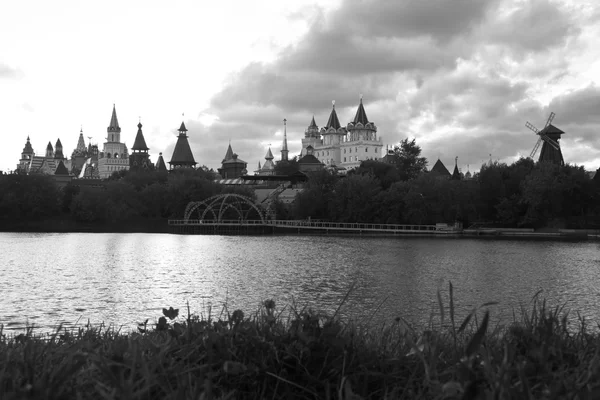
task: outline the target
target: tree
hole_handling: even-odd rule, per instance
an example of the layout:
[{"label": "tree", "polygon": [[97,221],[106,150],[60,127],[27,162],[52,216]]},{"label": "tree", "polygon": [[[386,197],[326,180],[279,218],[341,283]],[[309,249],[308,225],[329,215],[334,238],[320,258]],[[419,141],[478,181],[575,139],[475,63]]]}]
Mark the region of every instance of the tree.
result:
[{"label": "tree", "polygon": [[276,162],[274,169],[276,175],[291,175],[299,171],[299,166],[297,157],[294,157],[293,159],[285,161],[283,160]]},{"label": "tree", "polygon": [[400,175],[397,169],[393,165],[374,160],[366,160],[361,162],[360,166],[353,170],[351,170],[349,174],[362,175],[370,175],[377,179],[382,189],[387,189],[394,183],[400,180]]},{"label": "tree", "polygon": [[407,137],[394,147],[394,155],[397,169],[400,175],[400,179],[405,181],[416,178],[420,174],[426,170],[427,162],[426,158],[420,156],[421,152],[421,148],[416,143],[415,138],[409,141]]}]

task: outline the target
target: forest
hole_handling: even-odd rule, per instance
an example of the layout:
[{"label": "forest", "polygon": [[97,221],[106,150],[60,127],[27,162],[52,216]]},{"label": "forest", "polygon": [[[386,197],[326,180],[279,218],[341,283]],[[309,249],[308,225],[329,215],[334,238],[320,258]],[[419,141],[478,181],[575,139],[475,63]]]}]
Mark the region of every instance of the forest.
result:
[{"label": "forest", "polygon": [[[402,224],[426,224],[462,222],[465,227],[475,224],[506,227],[600,229],[600,177],[591,178],[582,166],[570,165],[560,166],[549,163],[536,163],[527,157],[510,164],[495,162],[482,165],[480,171],[469,178],[452,179],[427,171],[428,161],[420,156],[421,150],[414,140],[405,139],[398,144],[384,162],[369,160],[345,175],[339,175],[327,169],[310,173],[302,191],[291,205],[277,204],[277,219],[306,219],[343,222]],[[214,182],[216,173],[204,167],[194,170],[167,172],[137,170],[116,172],[98,188],[81,186],[73,182],[60,189],[50,175],[0,175],[0,221],[3,230],[16,229],[25,223],[30,227],[43,220],[69,222],[64,226],[95,225],[126,230],[137,225],[142,232],[151,220],[153,224],[166,224],[167,219],[180,219],[188,202],[202,200],[220,193],[233,192],[253,197],[254,192],[246,187],[224,186]],[[297,159],[276,164],[276,174],[294,173],[298,168]]]}]

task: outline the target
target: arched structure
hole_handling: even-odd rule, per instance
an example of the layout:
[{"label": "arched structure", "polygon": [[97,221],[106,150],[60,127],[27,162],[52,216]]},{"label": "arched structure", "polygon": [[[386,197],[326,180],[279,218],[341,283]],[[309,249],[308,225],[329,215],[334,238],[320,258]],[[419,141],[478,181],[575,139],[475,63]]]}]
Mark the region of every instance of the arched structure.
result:
[{"label": "arched structure", "polygon": [[251,198],[242,195],[229,193],[213,196],[203,201],[191,202],[187,205],[184,215],[184,221],[187,223],[195,212],[198,214],[198,220],[208,222],[221,223],[226,219],[237,219],[242,222],[250,220],[257,220],[264,224],[266,223],[265,218],[265,213],[260,206],[255,203]]}]

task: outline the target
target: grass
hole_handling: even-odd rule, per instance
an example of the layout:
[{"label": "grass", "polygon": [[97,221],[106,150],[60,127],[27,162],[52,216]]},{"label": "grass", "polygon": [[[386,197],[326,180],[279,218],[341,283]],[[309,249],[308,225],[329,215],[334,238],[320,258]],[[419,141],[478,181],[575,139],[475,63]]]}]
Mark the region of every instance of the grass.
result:
[{"label": "grass", "polygon": [[449,284],[449,304],[444,304],[438,292],[440,324],[421,331],[412,328],[400,318],[386,326],[369,326],[342,322],[335,314],[328,316],[292,306],[278,311],[273,300],[267,300],[255,315],[246,316],[239,309],[230,314],[225,307],[220,316],[194,316],[187,308],[187,316],[180,316],[178,309],[165,309],[156,323],[141,322],[137,332],[124,333],[109,327],[83,327],[76,330],[57,329],[54,334],[41,337],[29,330],[24,334],[8,336],[0,330],[0,399],[342,399],[347,400],[370,399],[600,399],[600,336],[581,317],[577,326],[570,326],[567,313],[560,307],[552,308],[536,294],[510,326],[490,328],[488,304],[460,318],[454,312],[453,286]]}]

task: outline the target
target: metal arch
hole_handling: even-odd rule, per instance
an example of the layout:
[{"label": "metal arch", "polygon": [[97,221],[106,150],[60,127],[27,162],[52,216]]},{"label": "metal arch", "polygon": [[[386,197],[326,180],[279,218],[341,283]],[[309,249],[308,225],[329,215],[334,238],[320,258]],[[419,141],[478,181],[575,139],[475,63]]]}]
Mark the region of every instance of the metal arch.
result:
[{"label": "metal arch", "polygon": [[[249,206],[256,211],[262,223],[265,223],[265,219],[264,212],[248,197],[237,194],[228,193],[209,197],[203,201],[191,202],[187,204],[183,220],[188,221],[193,212],[201,206],[206,206],[206,208],[199,219],[204,220],[206,214],[210,211],[217,222],[221,222],[224,212],[232,207],[241,217],[247,218],[251,210],[248,210],[245,214],[239,206],[241,205],[245,205]],[[218,213],[215,212],[218,204]]]}]

